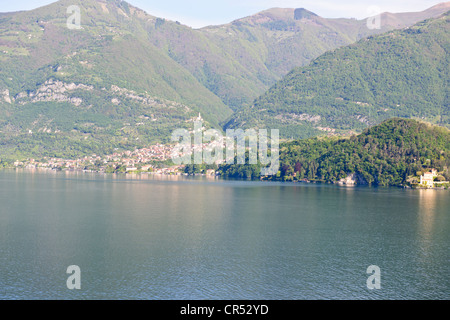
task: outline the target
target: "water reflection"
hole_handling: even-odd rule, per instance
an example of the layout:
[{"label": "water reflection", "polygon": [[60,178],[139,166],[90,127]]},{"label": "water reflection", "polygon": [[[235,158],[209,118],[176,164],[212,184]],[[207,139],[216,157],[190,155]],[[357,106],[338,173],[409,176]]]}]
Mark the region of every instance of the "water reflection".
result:
[{"label": "water reflection", "polygon": [[[448,293],[449,193],[432,190],[413,190],[381,189],[316,185],[223,181],[201,177],[142,175],[105,175],[70,172],[0,172],[0,289],[0,298],[20,297],[24,298],[153,299],[226,299],[403,298],[445,298]],[[376,294],[367,292],[365,270],[374,262],[383,268],[384,290]],[[65,289],[65,267],[76,263],[82,268],[83,288],[82,292],[70,293]]]},{"label": "water reflection", "polygon": [[436,206],[437,204],[437,200],[440,191],[434,190],[425,189],[417,190],[419,194],[418,199],[419,199],[418,208],[419,232],[423,240],[429,240],[433,232],[433,228],[435,223],[435,217],[437,210]]}]

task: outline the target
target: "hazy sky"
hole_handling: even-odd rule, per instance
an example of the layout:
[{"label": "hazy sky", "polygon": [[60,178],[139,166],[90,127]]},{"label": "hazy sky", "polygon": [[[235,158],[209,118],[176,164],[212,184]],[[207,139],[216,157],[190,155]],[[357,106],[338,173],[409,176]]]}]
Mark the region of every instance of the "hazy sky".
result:
[{"label": "hazy sky", "polygon": [[[266,9],[275,7],[296,8],[305,8],[327,18],[350,17],[361,19],[370,16],[369,7],[376,6],[380,8],[382,12],[400,12],[421,11],[444,1],[434,0],[128,0],[129,3],[144,10],[150,14],[172,20],[176,20],[195,28],[213,24],[223,24],[258,12]],[[0,12],[24,10],[30,10],[56,1],[53,0],[0,0]]]}]

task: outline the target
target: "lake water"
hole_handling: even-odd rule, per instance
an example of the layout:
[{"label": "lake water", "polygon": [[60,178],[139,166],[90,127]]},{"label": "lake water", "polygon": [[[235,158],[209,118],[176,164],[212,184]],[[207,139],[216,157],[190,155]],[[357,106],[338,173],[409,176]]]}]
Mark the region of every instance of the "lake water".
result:
[{"label": "lake water", "polygon": [[[200,177],[141,176],[54,172],[0,171],[0,299],[232,299],[292,300],[305,299],[450,299],[449,247],[450,243],[450,192],[438,190],[406,190],[393,188],[341,187],[327,185],[229,181]],[[75,264],[81,268],[81,290],[69,290],[66,285],[67,267]],[[367,289],[367,268],[372,265],[380,266],[381,290]]]}]

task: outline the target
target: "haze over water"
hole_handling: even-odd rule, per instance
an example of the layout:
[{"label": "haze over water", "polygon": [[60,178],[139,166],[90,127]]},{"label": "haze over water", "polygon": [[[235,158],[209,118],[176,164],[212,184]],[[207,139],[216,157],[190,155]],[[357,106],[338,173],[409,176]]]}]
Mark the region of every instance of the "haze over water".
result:
[{"label": "haze over water", "polygon": [[[200,177],[194,178],[159,176],[109,175],[59,172],[0,171],[0,299],[296,299],[449,299],[450,193],[444,190],[411,190],[361,187],[350,188],[327,185],[229,181]],[[81,269],[81,290],[68,290],[66,268],[77,264]],[[370,264],[381,267],[381,290],[368,290],[366,284]]]}]

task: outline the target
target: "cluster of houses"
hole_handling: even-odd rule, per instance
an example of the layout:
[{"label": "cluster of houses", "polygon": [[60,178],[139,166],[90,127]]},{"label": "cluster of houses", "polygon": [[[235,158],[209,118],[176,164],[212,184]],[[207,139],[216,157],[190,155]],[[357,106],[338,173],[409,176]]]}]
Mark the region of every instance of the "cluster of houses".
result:
[{"label": "cluster of houses", "polygon": [[[124,168],[124,172],[130,173],[141,172],[151,172],[156,174],[173,175],[178,175],[182,173],[185,166],[181,165],[168,167],[154,165],[157,163],[172,159],[173,146],[160,144],[156,144],[145,148],[132,151],[119,152],[104,156],[92,155],[77,159],[72,160],[56,158],[45,158],[41,160],[31,159],[24,161],[17,160],[14,164],[15,168],[35,169],[64,170],[72,171],[105,172],[108,167],[120,167]],[[203,144],[198,151],[206,150],[215,147],[207,144]],[[205,175],[215,175],[215,170],[209,170]]]},{"label": "cluster of houses", "polygon": [[[15,167],[30,169],[36,169],[40,168],[49,169],[63,169],[75,171],[81,170],[85,170],[86,167],[95,166],[103,170],[109,165],[126,167],[126,170],[130,172],[137,171],[138,167],[143,171],[150,171],[150,169],[157,169],[148,163],[151,163],[165,161],[170,159],[172,148],[165,145],[157,144],[146,148],[133,150],[120,153],[115,153],[103,157],[93,154],[93,155],[73,160],[54,158],[45,158],[41,161],[33,159],[29,159],[26,161],[16,161],[14,164]],[[166,169],[161,169],[161,173],[172,173],[180,168],[168,168]]]},{"label": "cluster of houses", "polygon": [[102,160],[103,160],[105,164],[110,164],[123,166],[127,167],[127,171],[138,171],[138,166],[142,166],[141,170],[147,171],[154,166],[148,165],[148,163],[153,162],[160,162],[165,161],[171,158],[172,147],[165,145],[160,144],[156,144],[151,146],[147,148],[139,149],[132,151],[128,151],[121,153],[114,153],[114,154],[105,156]]}]

